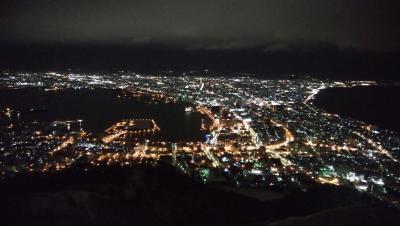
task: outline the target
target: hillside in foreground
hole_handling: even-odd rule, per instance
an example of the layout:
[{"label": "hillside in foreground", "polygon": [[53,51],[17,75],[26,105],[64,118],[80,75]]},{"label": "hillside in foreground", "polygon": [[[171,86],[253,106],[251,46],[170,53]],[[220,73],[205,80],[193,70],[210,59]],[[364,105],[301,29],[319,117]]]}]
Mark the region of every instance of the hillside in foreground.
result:
[{"label": "hillside in foreground", "polygon": [[279,198],[267,199],[258,199],[253,195],[268,191],[255,191],[248,189],[250,195],[246,195],[246,189],[237,192],[233,189],[227,189],[220,185],[205,185],[196,183],[190,178],[179,174],[171,166],[161,165],[156,167],[144,166],[129,168],[97,168],[86,171],[75,169],[55,174],[26,174],[3,180],[0,185],[1,210],[0,215],[3,225],[266,225],[272,223],[272,225],[398,225],[398,210],[388,207],[377,201],[348,189],[328,186],[320,186],[312,188],[305,192],[292,189],[284,192]]}]

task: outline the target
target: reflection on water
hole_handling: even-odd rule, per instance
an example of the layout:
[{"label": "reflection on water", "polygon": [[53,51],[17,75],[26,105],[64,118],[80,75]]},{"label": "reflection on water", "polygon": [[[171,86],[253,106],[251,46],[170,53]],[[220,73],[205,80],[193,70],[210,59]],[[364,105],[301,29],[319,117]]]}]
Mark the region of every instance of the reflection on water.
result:
[{"label": "reflection on water", "polygon": [[94,133],[101,133],[110,126],[123,119],[130,118],[151,118],[155,120],[161,129],[159,136],[162,139],[173,141],[182,140],[198,140],[203,138],[202,134],[200,130],[201,122],[201,114],[194,112],[186,113],[182,104],[172,103],[165,103],[151,104],[132,99],[124,99],[116,97],[119,91],[102,89],[88,90],[87,89],[77,90],[70,89],[66,90],[48,92],[33,88],[27,88],[23,89],[0,89],[0,109],[8,107],[21,111],[21,119],[28,122],[35,120],[45,122],[49,122],[59,120],[70,120],[83,119],[83,126],[85,130]]}]

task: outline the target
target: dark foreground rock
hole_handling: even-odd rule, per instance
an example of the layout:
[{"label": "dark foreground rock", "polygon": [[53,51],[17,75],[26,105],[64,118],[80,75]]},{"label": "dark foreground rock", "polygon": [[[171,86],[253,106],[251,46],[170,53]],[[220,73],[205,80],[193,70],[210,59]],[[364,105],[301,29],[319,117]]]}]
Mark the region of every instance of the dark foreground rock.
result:
[{"label": "dark foreground rock", "polygon": [[[264,201],[241,194],[232,192],[219,186],[198,184],[191,179],[176,172],[172,167],[162,165],[157,167],[141,166],[130,168],[98,168],[85,171],[75,169],[56,174],[40,174],[22,175],[2,181],[0,185],[0,213],[1,225],[265,225],[275,222],[275,225],[382,225],[398,225],[399,213],[396,209],[390,208],[379,202],[348,189],[326,186],[317,186],[304,193],[296,190],[285,192],[283,198]],[[334,219],[341,220],[335,224]]]}]

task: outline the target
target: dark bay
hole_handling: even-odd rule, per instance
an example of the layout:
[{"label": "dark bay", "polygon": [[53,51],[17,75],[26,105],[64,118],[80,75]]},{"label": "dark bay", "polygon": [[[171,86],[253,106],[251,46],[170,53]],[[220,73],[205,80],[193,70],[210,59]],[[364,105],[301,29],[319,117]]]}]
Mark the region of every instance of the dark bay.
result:
[{"label": "dark bay", "polygon": [[348,117],[367,122],[382,128],[400,132],[400,86],[373,86],[371,87],[337,88],[329,88],[321,91],[316,97],[314,104],[328,112],[338,114],[344,117]]},{"label": "dark bay", "polygon": [[114,90],[98,89],[92,90],[84,89],[76,90],[70,89],[59,91],[45,91],[33,88],[27,88],[23,89],[0,89],[0,108],[3,109],[7,107],[20,111],[22,120],[29,122],[34,120],[48,122],[59,120],[72,120],[83,119],[83,127],[90,132],[95,133],[101,133],[116,122],[129,118],[153,118],[161,129],[159,136],[160,138],[171,141],[188,140],[198,140],[203,138],[202,134],[200,130],[201,122],[201,118],[200,114],[194,112],[190,113],[185,113],[183,104],[173,103],[164,103],[150,104],[134,99],[124,99],[116,97],[120,91]]}]

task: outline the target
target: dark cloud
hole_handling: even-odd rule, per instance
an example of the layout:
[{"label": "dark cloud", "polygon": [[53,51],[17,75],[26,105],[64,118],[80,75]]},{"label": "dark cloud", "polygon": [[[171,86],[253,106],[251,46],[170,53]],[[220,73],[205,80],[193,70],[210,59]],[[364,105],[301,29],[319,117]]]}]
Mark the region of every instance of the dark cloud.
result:
[{"label": "dark cloud", "polygon": [[289,48],[293,46],[310,45],[326,43],[343,48],[354,48],[374,50],[400,51],[399,8],[395,1],[363,0],[191,0],[101,0],[97,1],[87,0],[1,0],[0,5],[0,40],[4,43],[77,44],[109,44],[140,45],[155,44],[178,47],[186,49],[229,49],[260,48],[270,51]]}]

